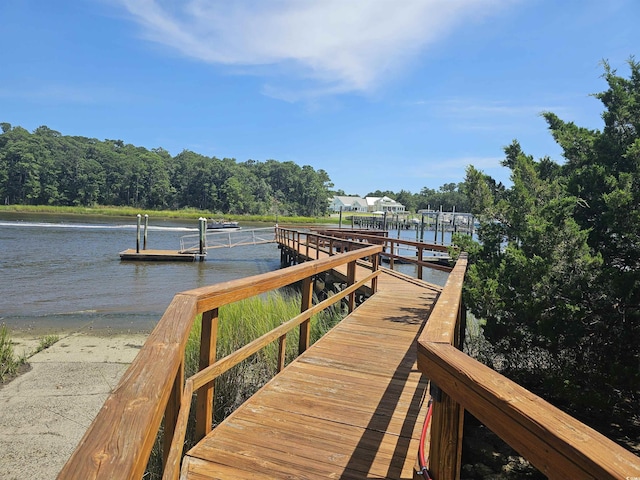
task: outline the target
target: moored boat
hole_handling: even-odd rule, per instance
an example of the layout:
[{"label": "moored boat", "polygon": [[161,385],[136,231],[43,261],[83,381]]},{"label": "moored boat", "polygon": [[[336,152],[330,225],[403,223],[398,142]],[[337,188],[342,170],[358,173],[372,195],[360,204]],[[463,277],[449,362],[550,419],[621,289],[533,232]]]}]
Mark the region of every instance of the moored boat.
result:
[{"label": "moored boat", "polygon": [[220,220],[216,220],[210,219],[207,223],[207,229],[234,229],[240,228],[238,221]]}]

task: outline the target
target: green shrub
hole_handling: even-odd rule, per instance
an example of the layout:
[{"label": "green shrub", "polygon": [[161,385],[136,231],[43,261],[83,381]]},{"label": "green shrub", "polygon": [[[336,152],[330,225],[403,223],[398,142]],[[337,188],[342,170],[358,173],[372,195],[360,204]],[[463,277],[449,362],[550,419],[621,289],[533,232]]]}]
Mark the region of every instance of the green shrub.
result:
[{"label": "green shrub", "polygon": [[8,329],[4,323],[0,327],[0,382],[3,382],[17,374],[18,368],[26,362],[26,358],[24,356],[16,357],[14,350],[12,341],[10,337]]}]

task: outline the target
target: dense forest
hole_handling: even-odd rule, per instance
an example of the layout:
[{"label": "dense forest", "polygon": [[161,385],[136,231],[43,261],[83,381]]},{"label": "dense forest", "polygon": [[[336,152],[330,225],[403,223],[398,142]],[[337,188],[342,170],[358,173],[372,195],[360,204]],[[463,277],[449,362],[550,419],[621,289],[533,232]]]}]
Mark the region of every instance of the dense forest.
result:
[{"label": "dense forest", "polygon": [[604,104],[603,130],[587,129],[565,121],[549,111],[543,115],[555,140],[563,150],[564,162],[557,163],[547,157],[537,160],[524,153],[517,141],[505,148],[504,166],[510,170],[512,185],[508,188],[473,167],[468,168],[465,186],[475,214],[481,219],[478,243],[462,235],[457,241],[470,255],[471,262],[465,282],[465,299],[473,313],[486,322],[484,332],[491,345],[485,359],[489,364],[529,388],[569,410],[577,417],[590,422],[617,418],[620,425],[626,425],[629,438],[640,438],[640,305],[640,63],[630,59],[631,78],[621,77],[605,63],[604,76],[609,89],[594,96]]},{"label": "dense forest", "polygon": [[[0,122],[0,198],[3,204],[82,206],[106,205],[136,207],[150,209],[175,209],[190,208],[227,214],[280,215],[317,217],[327,214],[328,200],[332,194],[345,195],[344,191],[332,191],[333,184],[326,171],[306,165],[301,167],[292,161],[280,162],[275,160],[238,162],[234,159],[209,157],[186,150],[173,157],[163,148],[148,149],[124,143],[120,140],[101,140],[78,136],[66,136],[43,125],[30,133],[24,128]],[[420,193],[381,191],[370,192],[367,196],[388,196],[400,202],[410,211],[427,208],[466,211],[469,206],[460,184],[448,183],[436,190],[424,187]]]},{"label": "dense forest", "polygon": [[173,157],[166,151],[160,148],[150,150],[124,143],[120,140],[104,140],[75,136],[65,136],[43,125],[32,132],[2,122],[0,138],[0,197],[4,204],[62,205],[97,205],[130,206],[151,209],[178,209],[189,207],[215,212],[238,214],[273,214],[311,216],[319,216],[325,213],[328,205],[329,189],[333,186],[327,173],[323,169],[315,170],[309,166],[300,167],[293,162],[279,162],[274,160],[237,162],[233,159],[208,157],[186,150]]}]

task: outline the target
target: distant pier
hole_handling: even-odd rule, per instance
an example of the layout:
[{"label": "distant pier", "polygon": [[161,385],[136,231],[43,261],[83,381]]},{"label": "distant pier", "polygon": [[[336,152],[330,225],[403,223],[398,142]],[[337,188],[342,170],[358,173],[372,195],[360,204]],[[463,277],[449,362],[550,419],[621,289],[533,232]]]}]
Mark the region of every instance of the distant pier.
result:
[{"label": "distant pier", "polygon": [[173,250],[166,250],[148,249],[137,251],[134,249],[128,249],[119,253],[121,260],[146,261],[178,261],[187,262],[200,261],[204,260],[205,254],[190,252],[184,252]]}]

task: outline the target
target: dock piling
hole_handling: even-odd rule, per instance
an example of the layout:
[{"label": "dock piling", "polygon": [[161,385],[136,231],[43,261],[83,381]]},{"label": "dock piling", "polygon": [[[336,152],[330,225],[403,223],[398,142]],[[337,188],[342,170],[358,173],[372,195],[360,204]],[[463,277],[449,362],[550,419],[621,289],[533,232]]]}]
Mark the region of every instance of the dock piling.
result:
[{"label": "dock piling", "polygon": [[137,214],[137,229],[136,248],[136,253],[140,253],[140,238],[141,218],[141,214]]},{"label": "dock piling", "polygon": [[146,250],[147,248],[147,235],[149,219],[149,215],[147,214],[144,215],[145,219],[144,227],[143,240],[143,250]]}]

